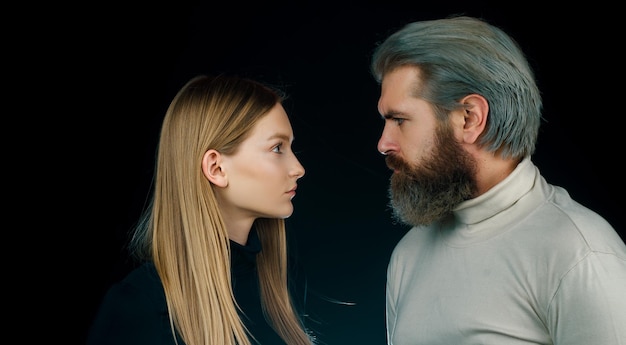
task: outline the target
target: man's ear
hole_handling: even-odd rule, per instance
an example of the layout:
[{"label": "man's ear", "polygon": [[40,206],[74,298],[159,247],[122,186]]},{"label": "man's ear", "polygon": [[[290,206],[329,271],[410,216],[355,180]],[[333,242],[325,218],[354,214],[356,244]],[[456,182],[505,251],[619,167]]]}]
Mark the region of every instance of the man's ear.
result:
[{"label": "man's ear", "polygon": [[470,144],[475,143],[477,139],[484,130],[486,126],[489,109],[489,105],[486,99],[482,96],[478,94],[471,94],[460,100],[465,107],[463,137],[464,142]]},{"label": "man's ear", "polygon": [[220,152],[214,149],[210,149],[203,155],[202,164],[202,170],[205,177],[213,184],[219,187],[225,187],[229,184],[224,170],[222,166],[222,156]]}]

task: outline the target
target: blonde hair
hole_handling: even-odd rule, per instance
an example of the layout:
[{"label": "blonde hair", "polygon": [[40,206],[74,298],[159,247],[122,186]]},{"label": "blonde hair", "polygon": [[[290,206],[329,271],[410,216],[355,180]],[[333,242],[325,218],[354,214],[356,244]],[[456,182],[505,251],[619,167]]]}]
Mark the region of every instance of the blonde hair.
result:
[{"label": "blonde hair", "polygon": [[[137,229],[132,240],[136,255],[150,259],[154,262],[164,288],[171,325],[175,338],[178,333],[187,345],[251,345],[247,331],[239,315],[231,284],[230,255],[230,242],[213,186],[203,175],[201,169],[202,156],[209,149],[215,149],[225,154],[234,153],[253,127],[275,104],[283,101],[283,96],[278,91],[253,80],[221,75],[215,77],[199,76],[192,79],[178,92],[167,110],[162,126],[158,150],[153,194],[151,203]],[[312,344],[292,303],[287,283],[287,245],[284,219],[257,219],[254,224],[261,242],[262,250],[257,256],[261,299],[264,313],[275,330],[289,345],[308,345]]]}]

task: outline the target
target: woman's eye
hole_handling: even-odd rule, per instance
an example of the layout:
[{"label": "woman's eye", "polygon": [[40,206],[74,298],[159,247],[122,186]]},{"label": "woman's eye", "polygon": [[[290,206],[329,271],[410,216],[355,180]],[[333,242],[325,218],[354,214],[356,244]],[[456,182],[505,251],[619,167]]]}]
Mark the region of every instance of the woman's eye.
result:
[{"label": "woman's eye", "polygon": [[279,144],[277,145],[272,148],[272,152],[278,153],[282,153],[281,147],[282,149],[282,144]]}]

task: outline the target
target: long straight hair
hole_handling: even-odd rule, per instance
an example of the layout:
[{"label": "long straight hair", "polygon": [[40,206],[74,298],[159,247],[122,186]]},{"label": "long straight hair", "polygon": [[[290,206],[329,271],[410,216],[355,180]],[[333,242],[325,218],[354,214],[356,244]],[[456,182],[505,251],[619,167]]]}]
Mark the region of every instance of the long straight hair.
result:
[{"label": "long straight hair", "polygon": [[[192,79],[177,93],[167,110],[161,129],[157,156],[153,195],[149,206],[138,225],[131,242],[135,256],[153,261],[164,287],[171,327],[175,338],[177,333],[187,345],[250,345],[249,335],[239,315],[231,283],[230,256],[230,241],[213,186],[202,174],[201,163],[204,153],[209,149],[215,149],[225,154],[233,154],[259,119],[284,98],[282,93],[261,83],[252,80],[231,76],[220,75],[215,77],[199,76]],[[284,219],[257,219],[255,225],[263,248],[257,258],[262,306],[268,321],[287,344],[302,345],[312,344],[293,305],[288,288],[287,273],[287,245]]]}]

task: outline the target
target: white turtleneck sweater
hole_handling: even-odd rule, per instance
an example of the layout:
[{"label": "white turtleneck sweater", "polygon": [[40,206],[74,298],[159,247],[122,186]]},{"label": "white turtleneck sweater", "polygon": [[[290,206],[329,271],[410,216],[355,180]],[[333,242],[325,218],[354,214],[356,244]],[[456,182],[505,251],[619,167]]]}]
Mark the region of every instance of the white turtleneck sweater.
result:
[{"label": "white turtleneck sweater", "polygon": [[548,184],[530,159],[526,157],[508,177],[483,195],[459,204],[451,218],[426,227],[414,227],[401,239],[394,250],[388,267],[386,301],[387,337],[389,345],[517,345],[525,344],[588,345],[626,345],[626,245],[611,225],[597,214],[573,200],[563,188]]}]

